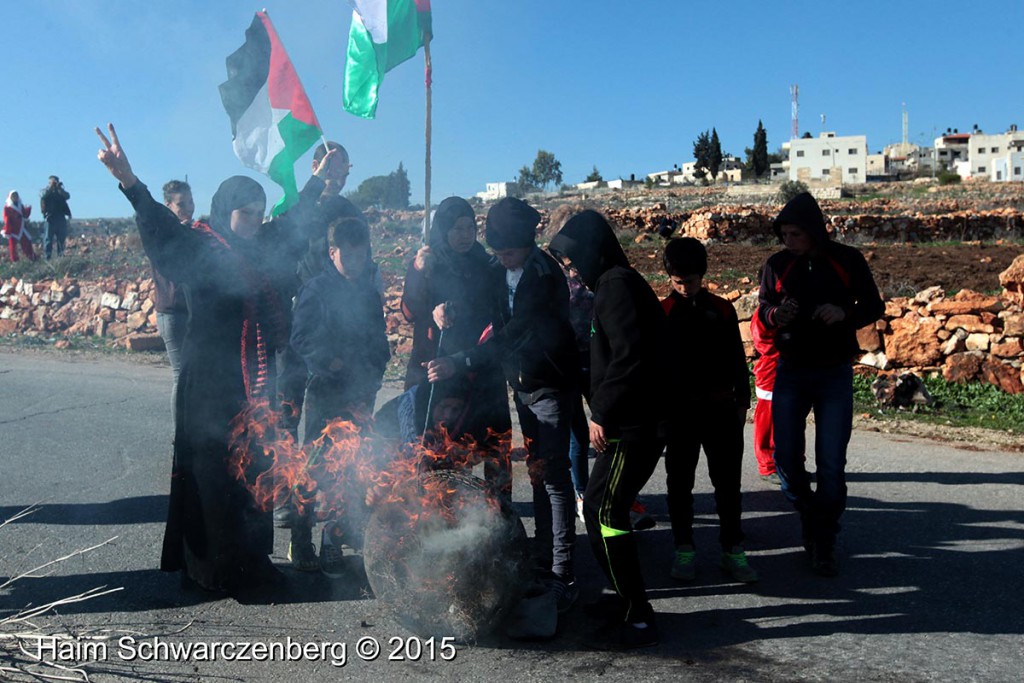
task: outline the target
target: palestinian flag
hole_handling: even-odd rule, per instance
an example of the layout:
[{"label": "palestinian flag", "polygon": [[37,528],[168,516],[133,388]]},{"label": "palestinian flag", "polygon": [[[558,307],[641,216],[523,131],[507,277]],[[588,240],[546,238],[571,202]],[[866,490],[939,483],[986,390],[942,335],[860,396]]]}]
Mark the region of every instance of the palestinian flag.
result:
[{"label": "palestinian flag", "polygon": [[245,44],[226,59],[228,80],[219,86],[222,102],[231,121],[234,151],[244,165],[267,175],[284,189],[284,195],[272,209],[274,215],[284,212],[299,200],[293,165],[321,136],[320,126],[293,66],[267,14],[258,11],[246,33]]},{"label": "palestinian flag", "polygon": [[350,113],[366,118],[374,118],[381,83],[386,72],[415,55],[419,49],[432,35],[430,1],[426,0],[349,0],[354,7],[347,52],[343,105]]}]

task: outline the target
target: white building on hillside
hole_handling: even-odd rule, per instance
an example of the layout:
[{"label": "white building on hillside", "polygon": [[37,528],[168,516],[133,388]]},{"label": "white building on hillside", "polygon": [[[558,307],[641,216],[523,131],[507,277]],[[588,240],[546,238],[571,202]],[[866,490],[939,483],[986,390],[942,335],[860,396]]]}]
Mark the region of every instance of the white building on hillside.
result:
[{"label": "white building on hillside", "polygon": [[968,144],[968,157],[970,161],[970,172],[972,177],[992,177],[993,160],[997,158],[1005,158],[1010,151],[1012,146],[1020,147],[1024,142],[1024,131],[1018,131],[1013,129],[1001,134],[985,134],[977,131],[971,135]]},{"label": "white building on hillside", "polygon": [[941,168],[953,169],[956,161],[963,161],[968,159],[968,146],[971,137],[970,133],[954,133],[941,136],[935,139],[934,144],[936,164]]},{"label": "white building on hillside", "polygon": [[518,183],[511,181],[504,182],[486,183],[486,191],[475,194],[477,197],[485,201],[494,201],[511,196],[517,196],[519,192]]},{"label": "white building on hillside", "polygon": [[814,181],[837,183],[865,183],[867,168],[867,145],[866,136],[838,136],[833,132],[824,132],[817,138],[805,138],[795,139],[783,144],[783,148],[789,150],[789,179],[805,182]]}]

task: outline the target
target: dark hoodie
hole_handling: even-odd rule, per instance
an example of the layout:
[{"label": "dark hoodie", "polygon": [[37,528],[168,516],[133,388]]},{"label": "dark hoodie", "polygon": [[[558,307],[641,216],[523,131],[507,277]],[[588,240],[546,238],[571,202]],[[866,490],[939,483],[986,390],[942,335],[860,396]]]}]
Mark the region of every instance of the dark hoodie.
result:
[{"label": "dark hoodie", "polygon": [[[861,253],[852,247],[832,242],[827,231],[824,217],[817,203],[809,193],[802,193],[788,202],[773,223],[773,228],[781,242],[781,228],[785,225],[796,225],[805,231],[816,244],[808,254],[797,255],[785,249],[771,256],[764,266],[760,286],[758,315],[768,329],[777,329],[776,346],[782,358],[807,366],[828,367],[850,362],[860,352],[856,337],[857,330],[879,319],[884,311],[884,306],[867,263]],[[823,304],[832,304],[844,309],[846,316],[842,321],[829,325],[813,317],[814,311]],[[780,326],[776,323],[776,310],[789,299],[795,300],[799,306],[797,317],[790,325]]]},{"label": "dark hoodie", "polygon": [[572,217],[550,243],[549,251],[572,262],[585,286],[595,293],[591,348],[591,409],[593,421],[603,427],[609,438],[641,439],[654,437],[667,415],[668,407],[661,348],[665,338],[665,315],[657,297],[642,276],[631,267],[611,227],[600,213],[588,210]]}]

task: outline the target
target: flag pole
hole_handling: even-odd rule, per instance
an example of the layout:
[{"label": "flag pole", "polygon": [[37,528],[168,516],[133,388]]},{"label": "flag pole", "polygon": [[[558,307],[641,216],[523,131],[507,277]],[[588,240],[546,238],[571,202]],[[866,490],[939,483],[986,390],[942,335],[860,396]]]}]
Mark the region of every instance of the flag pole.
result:
[{"label": "flag pole", "polygon": [[432,66],[430,50],[431,35],[427,32],[424,36],[425,88],[426,105],[425,110],[425,188],[423,234],[423,244],[428,244],[431,219],[431,148],[432,126]]}]

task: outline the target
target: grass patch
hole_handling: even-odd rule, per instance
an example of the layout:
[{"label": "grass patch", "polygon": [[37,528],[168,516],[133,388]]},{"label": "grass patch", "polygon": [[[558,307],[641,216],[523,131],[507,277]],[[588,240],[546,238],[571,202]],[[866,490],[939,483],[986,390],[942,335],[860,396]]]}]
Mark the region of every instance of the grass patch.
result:
[{"label": "grass patch", "polygon": [[921,407],[917,411],[881,408],[871,392],[870,387],[874,377],[866,375],[854,375],[854,401],[855,411],[886,419],[912,420],[956,427],[979,427],[1012,432],[1024,424],[1024,394],[1010,395],[988,383],[974,382],[963,384],[951,383],[938,376],[924,378],[925,385],[935,400],[933,406]]}]

